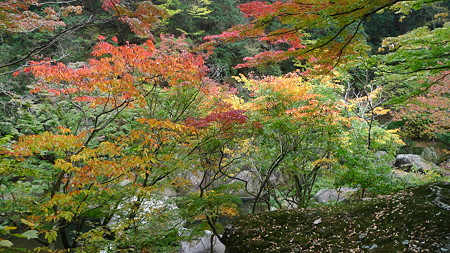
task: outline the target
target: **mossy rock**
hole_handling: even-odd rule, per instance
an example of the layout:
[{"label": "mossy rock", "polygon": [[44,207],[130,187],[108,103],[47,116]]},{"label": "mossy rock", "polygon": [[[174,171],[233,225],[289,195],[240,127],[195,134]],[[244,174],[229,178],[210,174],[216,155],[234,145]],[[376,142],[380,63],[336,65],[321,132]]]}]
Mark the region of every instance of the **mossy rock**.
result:
[{"label": "mossy rock", "polygon": [[340,205],[306,209],[277,211],[243,216],[234,221],[233,227],[225,232],[224,238],[228,253],[275,252],[435,252],[450,252],[450,182],[440,182],[410,189],[388,196],[381,196],[375,199]]}]

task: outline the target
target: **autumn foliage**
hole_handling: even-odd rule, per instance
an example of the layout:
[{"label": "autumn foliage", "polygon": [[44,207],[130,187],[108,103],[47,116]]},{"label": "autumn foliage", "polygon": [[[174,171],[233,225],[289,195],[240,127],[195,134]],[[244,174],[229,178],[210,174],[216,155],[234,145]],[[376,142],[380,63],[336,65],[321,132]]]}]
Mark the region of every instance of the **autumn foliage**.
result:
[{"label": "autumn foliage", "polygon": [[[215,42],[232,42],[250,38],[268,43],[272,49],[275,45],[279,45],[279,50],[269,50],[245,59],[245,63],[239,65],[236,67],[253,67],[263,64],[271,63],[286,59],[290,59],[303,64],[307,62],[317,70],[324,70],[329,71],[337,65],[350,62],[352,55],[364,53],[365,47],[359,33],[363,21],[373,14],[380,10],[395,4],[398,1],[354,1],[343,0],[339,1],[276,1],[272,3],[257,1],[241,4],[239,8],[249,20],[248,24],[240,25],[233,27],[219,35],[207,36],[204,40]],[[311,33],[314,29],[319,35],[321,30],[327,31],[325,36],[318,35],[311,39]]]},{"label": "autumn foliage", "polygon": [[[246,123],[247,119],[243,110],[236,109],[235,91],[225,85],[218,84],[207,78],[207,68],[204,64],[203,54],[192,51],[183,38],[162,35],[157,45],[149,40],[141,45],[127,44],[119,46],[115,37],[109,42],[101,35],[92,53],[93,58],[80,65],[72,66],[49,60],[30,62],[30,66],[23,70],[23,74],[31,74],[37,79],[30,93],[51,100],[51,106],[63,106],[65,110],[73,114],[74,118],[50,132],[22,137],[3,153],[24,162],[36,156],[46,160],[52,168],[50,186],[43,190],[43,198],[32,216],[22,217],[36,224],[35,228],[52,244],[59,233],[69,224],[80,222],[84,215],[96,209],[108,212],[109,207],[122,203],[121,196],[127,192],[136,195],[139,200],[155,191],[162,191],[171,180],[177,180],[174,174],[187,170],[195,159],[195,150],[201,150],[211,138],[232,138],[233,129]],[[126,226],[133,226],[133,218],[120,221]],[[227,209],[215,211],[235,214],[228,205],[224,205]],[[139,203],[137,209],[128,211],[131,218],[138,213]],[[123,180],[131,183],[126,187],[118,187]],[[118,129],[122,134],[111,134],[112,128]],[[130,122],[122,126],[124,119]],[[71,247],[66,240],[66,247]]]},{"label": "autumn foliage", "polygon": [[[90,58],[70,63],[48,57],[34,58],[13,74],[14,78],[30,80],[30,104],[22,103],[24,119],[33,113],[38,114],[40,127],[30,132],[0,138],[0,175],[8,175],[7,184],[13,189],[2,197],[2,210],[17,227],[0,225],[0,233],[5,234],[18,228],[31,230],[13,236],[39,239],[48,248],[54,248],[57,241],[61,241],[64,248],[93,252],[104,250],[138,249],[142,252],[158,251],[160,246],[177,247],[178,241],[191,239],[209,229],[218,237],[223,233],[222,218],[239,215],[240,196],[253,198],[252,211],[305,207],[309,205],[318,182],[331,185],[378,189],[392,182],[391,167],[381,164],[376,151],[385,151],[389,160],[403,143],[395,130],[388,130],[376,121],[392,112],[381,105],[384,88],[378,88],[356,94],[356,90],[373,89],[375,81],[369,80],[361,88],[350,82],[345,69],[356,68],[368,51],[360,30],[363,22],[371,15],[400,1],[393,0],[357,1],[344,0],[328,1],[251,1],[238,6],[249,22],[235,26],[218,35],[206,36],[204,44],[197,46],[187,36],[153,35],[159,21],[175,12],[148,1],[102,0],[97,7],[112,20],[126,23],[136,43],[126,42],[122,23],[117,23],[117,37],[95,33]],[[420,95],[411,99],[394,115],[394,119],[411,122],[418,120],[425,123],[433,133],[448,133],[448,73],[445,60],[434,59],[429,63],[411,71],[427,70],[434,64],[440,65],[425,77],[434,84],[425,86]],[[30,32],[37,29],[51,31],[64,24],[60,18],[70,13],[80,13],[82,8],[68,5],[57,10],[50,7],[40,10],[42,2],[36,0],[10,1],[0,3],[0,30],[9,33]],[[255,73],[227,78],[230,83],[216,81],[210,71],[215,66],[210,57],[217,57],[216,45],[253,39],[264,51],[246,58],[235,68],[258,67],[292,60],[297,70],[277,76],[259,76]],[[405,61],[401,50],[385,53],[385,64],[376,66],[385,71],[406,64],[418,64],[416,60]],[[434,31],[419,29],[422,34],[446,36],[445,26]],[[414,50],[425,50],[420,39],[408,38],[420,44]],[[9,240],[0,239],[0,246],[11,245]],[[437,47],[432,50],[441,53],[438,58],[446,55]],[[209,1],[201,1],[202,6],[209,6]]]},{"label": "autumn foliage", "polygon": [[46,3],[45,1],[31,0],[19,1],[9,0],[0,2],[0,31],[12,33],[22,33],[31,32],[35,30],[53,30],[58,27],[65,26],[65,22],[61,21],[61,17],[67,16],[68,14],[73,13],[79,14],[83,11],[81,6],[73,6],[61,7],[58,11],[51,7],[46,7],[42,10],[43,14],[39,14],[31,10],[32,7],[38,7]]}]

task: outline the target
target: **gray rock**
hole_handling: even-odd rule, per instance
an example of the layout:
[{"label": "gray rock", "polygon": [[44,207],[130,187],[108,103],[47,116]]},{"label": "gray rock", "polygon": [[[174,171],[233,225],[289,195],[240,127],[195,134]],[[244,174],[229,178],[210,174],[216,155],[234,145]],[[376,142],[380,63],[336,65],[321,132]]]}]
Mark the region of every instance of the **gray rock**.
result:
[{"label": "gray rock", "polygon": [[421,155],[424,159],[430,162],[437,163],[438,163],[442,160],[441,159],[440,155],[436,152],[435,148],[431,147],[425,147],[422,152]]},{"label": "gray rock", "polygon": [[450,211],[450,182],[438,182],[430,186],[430,188],[432,192],[428,197],[432,197],[433,199],[433,203],[439,207],[444,209],[448,211]]},{"label": "gray rock", "polygon": [[[211,251],[211,236],[212,232],[210,231],[206,231],[206,234],[202,238],[188,242],[181,242],[181,246],[179,252],[180,253],[210,253]],[[224,245],[219,241],[217,237],[214,236],[213,243],[213,252],[216,253],[224,253],[225,251],[225,245]]]},{"label": "gray rock", "polygon": [[425,159],[418,155],[410,154],[401,154],[397,155],[396,160],[394,166],[402,170],[407,171],[416,171],[422,173],[426,173],[426,171],[432,170],[436,168],[436,167],[437,166],[430,162],[425,160]]},{"label": "gray rock", "polygon": [[338,202],[342,201],[347,200],[352,197],[357,190],[358,189],[342,187],[344,188],[334,189],[322,189],[317,192],[314,198],[320,203]]}]

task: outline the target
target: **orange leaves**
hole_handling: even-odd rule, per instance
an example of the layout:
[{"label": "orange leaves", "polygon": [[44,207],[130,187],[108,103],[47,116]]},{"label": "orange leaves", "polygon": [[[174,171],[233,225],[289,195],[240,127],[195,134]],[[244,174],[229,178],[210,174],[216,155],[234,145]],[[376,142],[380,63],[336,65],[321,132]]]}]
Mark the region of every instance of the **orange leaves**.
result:
[{"label": "orange leaves", "polygon": [[101,156],[110,157],[118,156],[122,154],[122,149],[118,146],[113,143],[106,141],[100,143],[98,147],[94,148],[85,148],[77,154],[70,157],[70,160],[74,162],[81,161],[86,161],[91,159],[95,159]]},{"label": "orange leaves", "polygon": [[144,97],[148,95],[148,90],[159,86],[168,88],[180,86],[201,87],[201,80],[205,77],[207,69],[201,56],[188,51],[187,46],[183,38],[177,38],[166,36],[161,36],[162,41],[157,48],[152,41],[147,41],[141,46],[130,44],[116,46],[107,42],[105,37],[99,36],[99,42],[92,53],[96,57],[76,66],[57,63],[50,61],[32,62],[28,70],[40,80],[35,83],[32,93],[46,93],[51,96],[66,96],[75,102],[88,104],[92,107],[104,106],[115,107],[127,102],[132,106],[146,106]]},{"label": "orange leaves", "polygon": [[338,103],[332,102],[322,95],[315,92],[315,90],[326,89],[334,89],[335,85],[331,85],[332,81],[328,76],[316,76],[314,82],[320,83],[319,87],[313,84],[313,81],[307,81],[299,74],[292,73],[288,75],[279,77],[267,77],[260,80],[249,80],[242,76],[235,79],[243,83],[251,92],[252,99],[245,103],[243,107],[247,110],[247,114],[255,128],[263,128],[266,124],[270,125],[275,122],[283,122],[284,125],[291,124],[297,128],[310,127],[326,127],[334,125],[340,125],[345,122],[345,118],[341,117],[342,109]]},{"label": "orange leaves", "polygon": [[71,133],[71,130],[63,126],[59,126],[58,128],[60,132],[64,134]]},{"label": "orange leaves", "polygon": [[246,107],[256,109],[269,109],[281,104],[289,104],[297,102],[311,101],[319,95],[310,93],[312,86],[303,80],[303,77],[292,75],[290,76],[278,77],[267,77],[261,80],[254,80],[250,81],[242,77],[237,79],[246,82],[247,86],[253,91],[254,99],[247,103]]}]

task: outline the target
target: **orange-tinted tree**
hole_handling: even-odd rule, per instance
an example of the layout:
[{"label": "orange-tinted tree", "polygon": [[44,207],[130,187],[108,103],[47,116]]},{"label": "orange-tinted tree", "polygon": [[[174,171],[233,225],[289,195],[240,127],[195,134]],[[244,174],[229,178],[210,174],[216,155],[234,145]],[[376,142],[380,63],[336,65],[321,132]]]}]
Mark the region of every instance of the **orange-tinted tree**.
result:
[{"label": "orange-tinted tree", "polygon": [[[141,46],[129,44],[117,47],[115,37],[110,44],[103,36],[92,53],[94,57],[80,66],[70,66],[51,61],[32,62],[23,72],[33,74],[37,79],[31,92],[38,96],[57,112],[53,117],[57,117],[57,123],[42,134],[23,136],[3,152],[8,155],[23,162],[18,166],[23,170],[21,175],[30,174],[33,178],[29,186],[15,192],[13,196],[22,196],[19,201],[14,198],[6,201],[11,222],[25,221],[46,238],[44,244],[52,246],[58,236],[66,248],[89,245],[98,249],[105,246],[106,242],[88,244],[89,240],[99,240],[99,234],[112,234],[117,244],[127,244],[128,239],[141,237],[139,227],[142,223],[150,224],[155,217],[145,212],[159,207],[149,207],[147,201],[157,192],[180,181],[175,173],[190,169],[198,163],[190,158],[194,150],[200,150],[211,138],[220,138],[234,126],[245,122],[245,117],[231,106],[234,92],[227,87],[214,83],[206,77],[207,70],[202,55],[192,52],[182,38],[162,36],[158,46],[149,40]],[[103,217],[102,221],[96,221],[89,233],[81,234],[82,227],[96,217]],[[219,136],[199,135],[205,127],[218,127]],[[188,117],[203,119],[205,124],[196,124]],[[12,207],[19,203],[21,207],[20,213]],[[40,188],[39,192],[31,192],[29,188]],[[157,241],[159,237],[145,239]],[[70,230],[75,225],[75,232]]]},{"label": "orange-tinted tree", "polygon": [[260,178],[258,189],[253,193],[256,199],[253,208],[253,213],[261,202],[270,207],[281,208],[303,206],[308,204],[313,186],[321,171],[335,161],[334,150],[339,142],[338,138],[346,119],[341,116],[340,104],[334,89],[338,87],[328,76],[316,76],[316,80],[308,80],[297,73],[281,77],[269,77],[259,80],[249,80],[241,78],[251,92],[252,99],[245,104],[250,118],[255,126],[253,142],[254,147],[248,155],[250,165],[256,173],[255,178]]}]

